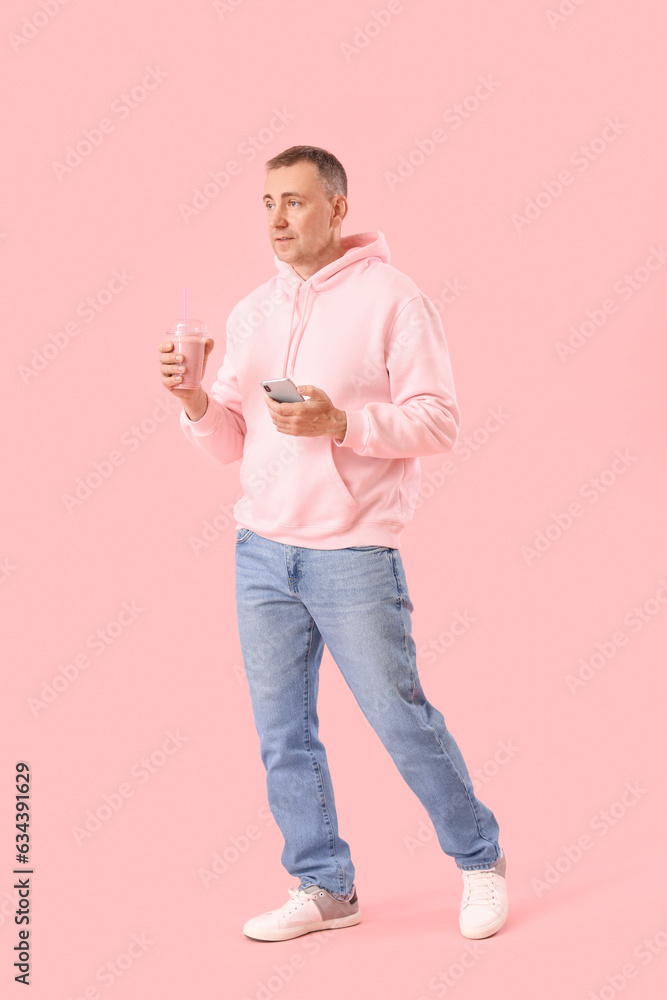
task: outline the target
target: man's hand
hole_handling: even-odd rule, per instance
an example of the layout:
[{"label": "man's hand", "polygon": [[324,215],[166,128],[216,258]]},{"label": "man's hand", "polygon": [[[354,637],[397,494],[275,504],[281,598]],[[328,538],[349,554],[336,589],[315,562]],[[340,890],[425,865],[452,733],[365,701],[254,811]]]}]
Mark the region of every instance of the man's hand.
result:
[{"label": "man's hand", "polygon": [[276,428],[281,433],[302,436],[330,436],[340,441],[345,437],[347,426],[346,412],[335,407],[331,400],[323,390],[311,385],[296,386],[299,393],[310,398],[303,402],[291,403],[280,403],[267,396],[265,398],[271,417]]},{"label": "man's hand", "polygon": [[[179,383],[183,381],[183,373],[186,369],[183,363],[183,356],[175,353],[174,344],[169,340],[158,345],[162,383],[173,395],[179,398],[189,419],[193,421],[199,420],[206,412],[208,405],[208,395],[201,386],[197,389],[185,389],[179,388]],[[213,338],[207,338],[205,345],[202,380],[205,372],[208,358],[214,346]]]}]

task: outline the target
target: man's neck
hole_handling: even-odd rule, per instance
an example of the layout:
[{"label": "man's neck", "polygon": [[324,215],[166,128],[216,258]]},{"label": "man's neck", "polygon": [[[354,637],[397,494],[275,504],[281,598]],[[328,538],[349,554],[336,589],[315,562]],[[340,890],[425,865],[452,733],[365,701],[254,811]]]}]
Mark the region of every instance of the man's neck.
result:
[{"label": "man's neck", "polygon": [[346,251],[339,243],[336,247],[332,247],[327,255],[318,262],[316,266],[309,266],[305,268],[307,273],[302,273],[303,265],[299,269],[293,265],[295,272],[304,280],[308,280],[311,276],[324,267],[343,256]]}]

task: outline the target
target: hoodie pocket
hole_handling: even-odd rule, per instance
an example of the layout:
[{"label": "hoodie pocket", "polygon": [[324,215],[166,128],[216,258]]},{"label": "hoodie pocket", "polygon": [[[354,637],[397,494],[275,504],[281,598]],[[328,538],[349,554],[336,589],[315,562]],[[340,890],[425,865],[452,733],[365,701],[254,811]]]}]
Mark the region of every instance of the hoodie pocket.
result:
[{"label": "hoodie pocket", "polygon": [[247,513],[258,521],[289,526],[317,526],[340,527],[349,523],[351,515],[358,509],[358,505],[336,468],[332,452],[333,440],[327,437],[301,437],[277,434],[276,439],[272,437],[245,441],[244,457],[240,471],[241,485],[249,501]]}]

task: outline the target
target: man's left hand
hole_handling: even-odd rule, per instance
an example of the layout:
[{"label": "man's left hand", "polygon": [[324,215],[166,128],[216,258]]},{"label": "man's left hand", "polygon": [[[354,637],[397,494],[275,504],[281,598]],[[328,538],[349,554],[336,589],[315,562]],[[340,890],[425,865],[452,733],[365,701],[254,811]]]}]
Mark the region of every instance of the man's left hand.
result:
[{"label": "man's left hand", "polygon": [[347,426],[346,412],[335,407],[331,400],[323,390],[311,385],[299,385],[296,390],[302,395],[309,397],[306,401],[294,403],[280,403],[266,396],[266,403],[276,429],[281,433],[300,436],[330,436],[340,441],[345,437]]}]

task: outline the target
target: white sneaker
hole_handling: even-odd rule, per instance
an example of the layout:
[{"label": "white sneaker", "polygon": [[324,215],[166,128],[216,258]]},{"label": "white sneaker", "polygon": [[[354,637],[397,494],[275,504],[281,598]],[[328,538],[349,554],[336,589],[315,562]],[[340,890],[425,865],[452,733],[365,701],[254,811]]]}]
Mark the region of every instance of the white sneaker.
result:
[{"label": "white sneaker", "polygon": [[505,856],[503,853],[492,868],[462,871],[464,887],[459,920],[461,933],[467,938],[478,939],[489,937],[498,931],[506,921],[508,910],[508,902],[505,876],[506,864]]},{"label": "white sneaker", "polygon": [[357,925],[361,919],[356,889],[349,900],[339,900],[317,885],[310,885],[301,890],[289,888],[290,898],[280,909],[269,911],[247,921],[243,928],[243,934],[257,940],[272,941],[285,940],[315,931]]}]

